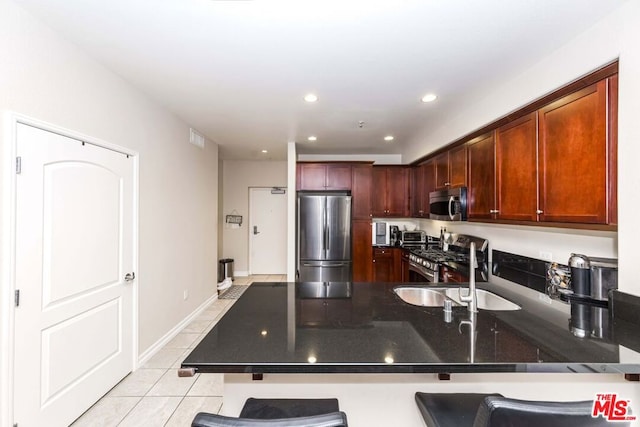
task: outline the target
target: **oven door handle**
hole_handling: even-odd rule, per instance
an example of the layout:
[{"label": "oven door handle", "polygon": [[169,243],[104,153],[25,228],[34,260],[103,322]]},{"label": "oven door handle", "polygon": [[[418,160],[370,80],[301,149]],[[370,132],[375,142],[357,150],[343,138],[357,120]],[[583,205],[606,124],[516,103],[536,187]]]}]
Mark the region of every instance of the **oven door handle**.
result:
[{"label": "oven door handle", "polygon": [[421,265],[411,261],[409,261],[409,265],[410,269],[413,268],[413,270],[426,277],[428,277],[432,279],[432,281],[435,281],[435,276],[434,272],[428,269]]}]

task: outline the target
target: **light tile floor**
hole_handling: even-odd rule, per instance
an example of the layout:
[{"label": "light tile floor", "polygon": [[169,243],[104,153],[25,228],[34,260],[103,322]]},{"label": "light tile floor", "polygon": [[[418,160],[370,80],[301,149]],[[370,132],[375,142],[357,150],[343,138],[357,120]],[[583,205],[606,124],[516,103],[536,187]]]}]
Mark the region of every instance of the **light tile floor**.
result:
[{"label": "light tile floor", "polygon": [[[146,426],[152,427],[159,426],[190,426],[193,418],[198,412],[207,412],[218,413],[222,407],[223,385],[223,374],[197,374],[193,377],[178,377],[177,371],[182,361],[200,341],[214,326],[235,301],[217,299],[140,368],[126,377],[71,425],[75,427]],[[275,282],[286,281],[286,275],[256,275],[248,277],[235,277],[234,285],[249,285],[254,282]]]}]

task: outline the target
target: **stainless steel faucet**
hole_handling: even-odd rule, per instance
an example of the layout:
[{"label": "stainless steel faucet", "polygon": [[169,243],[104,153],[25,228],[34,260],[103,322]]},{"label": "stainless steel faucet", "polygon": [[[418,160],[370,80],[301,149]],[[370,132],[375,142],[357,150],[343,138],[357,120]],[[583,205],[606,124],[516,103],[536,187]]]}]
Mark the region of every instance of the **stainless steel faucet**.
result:
[{"label": "stainless steel faucet", "polygon": [[462,325],[469,325],[469,363],[475,363],[476,342],[477,336],[476,321],[477,317],[477,313],[469,311],[469,320],[461,320],[459,324],[459,333],[463,334],[462,333]]},{"label": "stainless steel faucet", "polygon": [[459,288],[459,297],[461,301],[467,303],[467,307],[469,312],[477,312],[477,300],[475,278],[475,268],[477,268],[476,251],[476,247],[475,242],[470,242],[469,252],[470,250],[469,259],[470,272],[469,275],[469,294],[465,296],[461,294],[461,288]]}]

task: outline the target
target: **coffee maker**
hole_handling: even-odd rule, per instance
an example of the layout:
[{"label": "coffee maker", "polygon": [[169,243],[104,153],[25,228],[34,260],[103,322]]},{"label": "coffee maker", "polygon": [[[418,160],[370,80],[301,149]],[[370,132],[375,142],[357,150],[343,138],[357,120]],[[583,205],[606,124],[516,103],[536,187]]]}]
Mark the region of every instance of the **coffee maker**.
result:
[{"label": "coffee maker", "polygon": [[575,336],[582,337],[588,336],[602,338],[608,335],[610,327],[609,322],[609,313],[607,309],[611,290],[617,289],[617,259],[590,257],[579,254],[571,254],[569,261],[570,272],[571,276],[568,297],[571,304],[570,330]]},{"label": "coffee maker", "polygon": [[390,233],[390,245],[393,246],[401,246],[402,244],[402,233],[399,228],[398,226],[391,226],[389,227]]}]

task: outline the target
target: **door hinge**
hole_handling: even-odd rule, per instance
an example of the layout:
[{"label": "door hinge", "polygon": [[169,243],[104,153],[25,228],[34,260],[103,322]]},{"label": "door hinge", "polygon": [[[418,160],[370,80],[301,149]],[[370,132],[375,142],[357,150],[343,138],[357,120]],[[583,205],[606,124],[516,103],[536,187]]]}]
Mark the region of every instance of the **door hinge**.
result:
[{"label": "door hinge", "polygon": [[15,305],[17,308],[20,304],[20,290],[15,290]]},{"label": "door hinge", "polygon": [[16,156],[16,174],[21,174],[21,167],[22,163],[21,158],[19,155],[17,158]]}]

